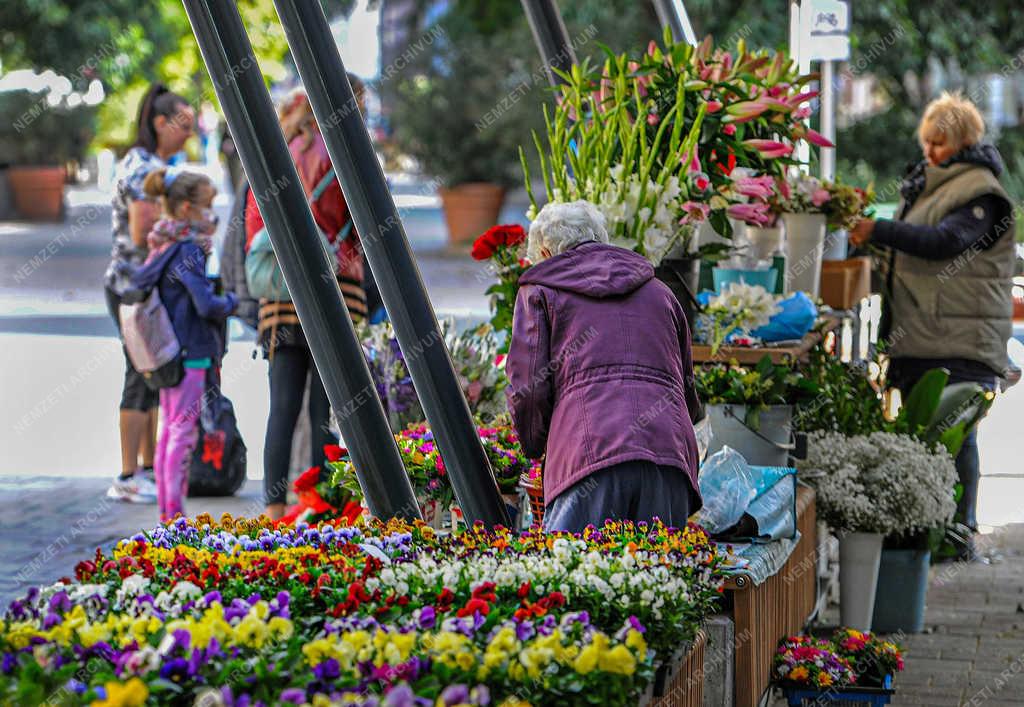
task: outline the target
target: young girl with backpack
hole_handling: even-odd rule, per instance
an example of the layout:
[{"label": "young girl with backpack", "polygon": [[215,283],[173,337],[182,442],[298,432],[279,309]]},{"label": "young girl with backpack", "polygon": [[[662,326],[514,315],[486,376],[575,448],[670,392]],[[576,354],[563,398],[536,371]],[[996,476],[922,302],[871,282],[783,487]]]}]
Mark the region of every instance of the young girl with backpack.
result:
[{"label": "young girl with backpack", "polygon": [[183,501],[187,494],[189,467],[197,440],[208,369],[218,365],[224,348],[219,329],[221,322],[238,306],[235,295],[218,296],[206,274],[206,262],[217,220],[210,208],[217,189],[206,175],[172,168],[151,171],[144,181],[145,194],[162,200],[163,216],[153,227],[146,238],[149,252],[146,262],[132,277],[132,287],[142,291],[156,289],[169,317],[182,352],[184,373],[178,385],[160,389],[160,409],[163,426],[156,452],[155,473],[161,522],[183,512]]}]

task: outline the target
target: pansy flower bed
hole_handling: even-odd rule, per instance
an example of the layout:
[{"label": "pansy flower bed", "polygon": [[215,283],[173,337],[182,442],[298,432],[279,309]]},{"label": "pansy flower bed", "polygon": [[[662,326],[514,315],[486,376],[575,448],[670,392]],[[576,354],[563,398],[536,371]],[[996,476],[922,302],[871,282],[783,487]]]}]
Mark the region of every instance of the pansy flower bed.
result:
[{"label": "pansy flower bed", "polygon": [[611,522],[577,535],[473,529],[445,536],[422,524],[369,522],[365,527],[325,524],[274,528],[270,521],[200,517],[193,521],[182,519],[123,541],[109,554],[101,553],[75,567],[76,578],[33,590],[10,606],[0,627],[0,703],[123,705],[163,704],[204,705],[444,705],[635,704],[653,676],[655,660],[691,638],[703,617],[713,609],[722,585],[717,554],[700,528]]}]

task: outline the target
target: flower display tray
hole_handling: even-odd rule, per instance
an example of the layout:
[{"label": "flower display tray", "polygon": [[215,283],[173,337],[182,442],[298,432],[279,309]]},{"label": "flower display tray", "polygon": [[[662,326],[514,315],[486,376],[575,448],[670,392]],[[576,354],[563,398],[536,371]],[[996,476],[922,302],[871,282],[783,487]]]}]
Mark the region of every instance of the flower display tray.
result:
[{"label": "flower display tray", "polygon": [[896,691],[892,689],[892,675],[886,675],[883,687],[857,687],[820,690],[801,687],[781,686],[782,691],[789,707],[813,707],[819,705],[841,706],[846,705],[888,705]]},{"label": "flower display tray", "polygon": [[716,355],[712,355],[710,346],[696,343],[692,344],[692,358],[694,363],[725,362],[734,360],[741,365],[752,365],[758,363],[766,354],[774,364],[803,360],[809,351],[821,341],[827,333],[838,328],[841,323],[841,318],[830,316],[823,316],[799,342],[794,341],[785,345],[751,346],[721,346]]}]

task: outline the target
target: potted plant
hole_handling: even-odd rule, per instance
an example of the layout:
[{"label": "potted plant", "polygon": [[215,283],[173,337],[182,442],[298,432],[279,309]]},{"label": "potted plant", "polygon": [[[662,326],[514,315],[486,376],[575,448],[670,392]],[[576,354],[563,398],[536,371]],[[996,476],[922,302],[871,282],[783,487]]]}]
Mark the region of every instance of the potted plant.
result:
[{"label": "potted plant", "polygon": [[460,245],[467,243],[498,221],[507,188],[517,181],[516,149],[520,136],[513,130],[502,128],[522,123],[517,116],[527,109],[528,101],[516,102],[493,123],[482,122],[481,116],[491,115],[498,98],[506,92],[502,87],[514,88],[512,79],[516,74],[507,57],[503,58],[483,37],[471,34],[460,35],[457,41],[447,35],[432,42],[428,50],[421,52],[396,80],[395,90],[397,99],[391,111],[396,145],[416,161],[424,172],[436,179],[451,242]]},{"label": "potted plant", "polygon": [[51,106],[46,95],[25,90],[0,91],[0,121],[12,129],[5,131],[0,141],[0,154],[10,166],[6,171],[16,211],[24,218],[46,220],[59,220],[64,216],[63,196],[67,164],[81,160],[92,136],[95,113],[93,108],[83,105],[69,107],[65,101]]},{"label": "potted plant", "polygon": [[[952,490],[957,476],[952,459],[944,448],[936,448],[910,435],[882,432],[853,436],[830,432],[816,432],[809,437],[807,460],[797,464],[804,478],[816,488],[819,514],[840,536],[840,582],[842,623],[863,630],[870,630],[874,608],[883,540],[888,535],[911,535],[952,517],[955,507]],[[887,592],[886,601],[894,598]]]},{"label": "potted plant", "polygon": [[884,705],[889,703],[894,692],[892,685],[895,674],[903,670],[904,664],[900,647],[894,643],[880,639],[870,633],[842,627],[835,631],[829,640],[806,635],[790,636],[781,641],[773,659],[774,684],[781,689],[789,705],[799,707],[810,702],[817,704],[836,703],[840,704],[861,703]]},{"label": "potted plant", "polygon": [[705,403],[710,423],[714,433],[708,452],[712,454],[727,445],[738,451],[751,465],[772,466],[787,466],[790,451],[794,450],[792,421],[793,404],[804,396],[809,388],[798,368],[788,363],[774,364],[766,354],[754,367],[741,366],[735,362],[707,364],[695,369],[695,379],[698,396]]}]

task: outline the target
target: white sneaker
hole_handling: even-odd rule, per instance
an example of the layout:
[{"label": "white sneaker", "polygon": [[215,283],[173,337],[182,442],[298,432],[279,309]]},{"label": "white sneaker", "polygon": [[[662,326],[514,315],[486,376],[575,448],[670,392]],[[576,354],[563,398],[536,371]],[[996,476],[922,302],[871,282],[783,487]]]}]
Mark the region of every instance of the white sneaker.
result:
[{"label": "white sneaker", "polygon": [[157,494],[155,484],[139,472],[126,479],[117,476],[106,494],[108,498],[134,503],[145,504],[156,504]]}]

